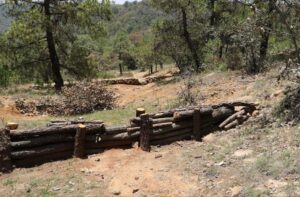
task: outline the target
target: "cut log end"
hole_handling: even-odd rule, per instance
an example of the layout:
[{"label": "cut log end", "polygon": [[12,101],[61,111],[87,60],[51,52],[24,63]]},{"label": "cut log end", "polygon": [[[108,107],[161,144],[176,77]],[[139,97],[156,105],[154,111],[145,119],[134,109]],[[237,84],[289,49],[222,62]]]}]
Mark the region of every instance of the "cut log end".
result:
[{"label": "cut log end", "polygon": [[86,126],[84,124],[80,124],[78,125],[80,129],[86,129]]},{"label": "cut log end", "polygon": [[146,110],[143,108],[137,108],[136,111],[136,117],[140,117],[141,115],[146,113]]}]

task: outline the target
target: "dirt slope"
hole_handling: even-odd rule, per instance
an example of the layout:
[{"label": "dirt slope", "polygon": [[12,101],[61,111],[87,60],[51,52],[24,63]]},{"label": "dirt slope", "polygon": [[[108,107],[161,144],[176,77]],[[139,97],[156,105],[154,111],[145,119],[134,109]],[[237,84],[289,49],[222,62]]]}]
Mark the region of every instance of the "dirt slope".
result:
[{"label": "dirt slope", "polygon": [[[262,108],[260,115],[241,128],[209,135],[204,138],[202,142],[189,141],[185,142],[178,142],[168,146],[154,147],[151,153],[142,152],[136,149],[120,150],[110,150],[98,155],[94,155],[85,160],[70,160],[46,164],[32,169],[17,169],[12,174],[0,176],[0,196],[126,196],[178,196],[182,197],[233,196],[300,196],[300,125],[289,125],[283,124],[274,117],[270,115],[271,109],[283,96],[283,89],[289,83],[285,82],[277,83],[276,78],[276,70],[265,75],[253,76],[244,76],[238,73],[212,73],[196,78],[197,82],[196,89],[202,97],[201,104],[213,104],[225,101],[243,100],[256,101],[260,103]],[[161,98],[160,105],[177,96],[182,82],[163,85],[151,84],[144,86],[124,86],[118,85],[110,87],[120,94],[118,103],[122,106],[137,102],[142,99],[148,102],[154,102]]]}]

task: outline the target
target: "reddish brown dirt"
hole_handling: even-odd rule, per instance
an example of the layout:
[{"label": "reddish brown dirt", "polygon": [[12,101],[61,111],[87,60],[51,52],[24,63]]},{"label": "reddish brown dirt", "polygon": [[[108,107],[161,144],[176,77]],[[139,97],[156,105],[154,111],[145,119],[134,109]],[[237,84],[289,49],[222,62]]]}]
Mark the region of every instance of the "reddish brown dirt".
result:
[{"label": "reddish brown dirt", "polygon": [[[296,185],[292,194],[300,195],[299,184],[293,174],[281,175],[279,180],[274,181],[277,177],[261,171],[256,161],[269,150],[275,151],[276,155],[287,148],[287,144],[292,143],[294,138],[290,134],[297,135],[293,128],[287,128],[284,133],[277,129],[265,131],[251,125],[242,131],[234,130],[223,133],[211,134],[202,142],[180,142],[158,148],[154,146],[150,154],[136,149],[120,150],[110,150],[98,155],[92,156],[85,160],[72,160],[50,163],[31,169],[16,169],[12,174],[0,176],[0,196],[105,196],[188,196],[253,196],[259,194],[258,196],[286,196],[290,190],[285,190],[286,185]],[[233,73],[222,74],[218,73],[210,73],[198,80],[198,88],[194,89],[199,92],[202,97],[201,104],[215,104],[221,102],[239,100],[259,101],[263,106],[273,105],[282,95],[282,85],[277,85],[272,73],[268,77],[262,76],[252,77],[248,76],[244,77],[239,74]],[[161,99],[161,103],[176,98],[183,82],[164,85],[149,84],[145,86],[135,86],[117,85],[110,87],[120,95],[118,102],[121,107],[144,100],[148,102],[154,102]],[[4,107],[2,113],[9,113],[13,116],[15,112]],[[294,144],[290,149],[293,156],[296,149]],[[295,161],[299,161],[300,156],[295,153]],[[22,117],[18,113],[15,117]],[[275,162],[270,161],[270,165]]]}]

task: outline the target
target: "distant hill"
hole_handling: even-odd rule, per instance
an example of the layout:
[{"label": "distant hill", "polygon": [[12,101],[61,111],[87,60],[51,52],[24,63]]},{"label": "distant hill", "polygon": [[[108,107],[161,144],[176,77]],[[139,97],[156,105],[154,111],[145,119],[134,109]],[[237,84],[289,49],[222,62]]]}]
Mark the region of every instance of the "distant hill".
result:
[{"label": "distant hill", "polygon": [[0,32],[2,32],[6,30],[10,25],[12,21],[12,18],[6,16],[5,12],[6,12],[5,8],[6,10],[5,6],[0,6]]},{"label": "distant hill", "polygon": [[[110,36],[114,36],[118,31],[124,31],[128,33],[145,31],[145,30],[149,29],[150,25],[163,14],[150,6],[150,0],[144,0],[139,2],[127,2],[122,5],[113,4],[112,7],[113,17],[110,22],[108,31],[109,31]],[[5,31],[10,25],[13,19],[5,16],[5,6],[0,6],[0,32]]]},{"label": "distant hill", "polygon": [[137,32],[143,31],[149,29],[149,28],[153,22],[161,16],[162,16],[162,13],[152,7],[151,8],[150,1],[148,0],[144,0],[140,2],[127,2],[123,5],[112,5],[112,11],[114,15],[112,20],[110,23],[109,28],[109,32],[112,36],[118,32],[119,31],[124,31],[128,33]]}]

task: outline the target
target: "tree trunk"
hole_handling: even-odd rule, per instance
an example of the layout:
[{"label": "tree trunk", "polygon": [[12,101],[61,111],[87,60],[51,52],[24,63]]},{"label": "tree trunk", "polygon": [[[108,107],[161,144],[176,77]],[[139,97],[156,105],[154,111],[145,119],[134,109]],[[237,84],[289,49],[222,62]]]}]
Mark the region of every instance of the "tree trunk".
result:
[{"label": "tree trunk", "polygon": [[121,62],[119,65],[119,70],[121,77],[123,74],[123,70]]},{"label": "tree trunk", "polygon": [[201,64],[200,59],[197,52],[196,47],[195,47],[190,35],[190,34],[188,30],[187,15],[185,8],[182,7],[181,9],[182,15],[182,19],[183,35],[186,42],[191,52],[195,63],[196,69],[198,72],[200,68],[201,70],[202,65]]},{"label": "tree trunk", "polygon": [[210,26],[214,26],[216,21],[216,17],[215,6],[215,1],[217,0],[210,0],[209,4],[211,5],[209,5],[211,13],[210,20]]},{"label": "tree trunk", "polygon": [[148,65],[150,66],[150,74],[153,74],[153,64]]},{"label": "tree trunk", "polygon": [[[119,70],[121,77],[123,74],[123,68],[121,63],[119,63]],[[121,60],[121,56],[122,56],[120,52],[119,51],[119,56],[118,54],[119,62]]]},{"label": "tree trunk", "polygon": [[44,5],[45,13],[46,19],[47,17],[46,30],[46,37],[48,48],[50,58],[52,67],[52,71],[55,84],[55,89],[57,90],[61,90],[62,86],[63,88],[64,82],[61,73],[60,69],[61,67],[57,53],[56,49],[55,44],[52,27],[51,22],[50,4],[50,0],[45,0]]},{"label": "tree trunk", "polygon": [[274,5],[274,0],[269,0],[268,7],[268,16],[265,28],[263,33],[262,34],[261,42],[260,47],[260,64],[262,64],[266,58],[268,50],[269,44],[269,39],[273,24],[272,26],[272,24],[271,15],[275,8]]}]

